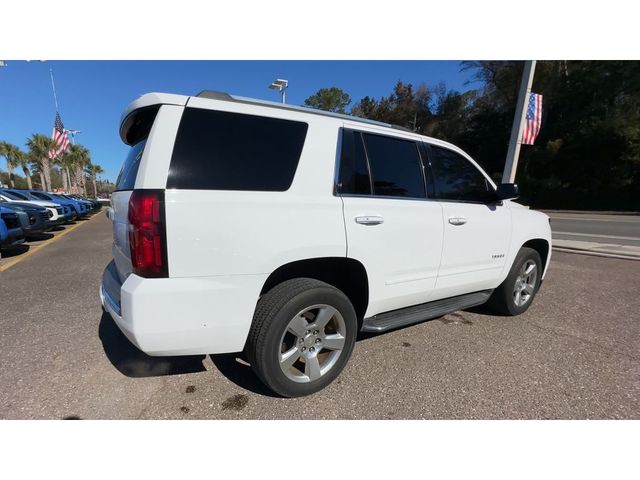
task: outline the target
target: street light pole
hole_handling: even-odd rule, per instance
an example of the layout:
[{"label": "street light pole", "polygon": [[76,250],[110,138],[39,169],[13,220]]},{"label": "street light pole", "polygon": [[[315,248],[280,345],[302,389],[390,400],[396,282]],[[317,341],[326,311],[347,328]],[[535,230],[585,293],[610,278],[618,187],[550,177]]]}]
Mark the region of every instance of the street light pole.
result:
[{"label": "street light pole", "polygon": [[280,92],[282,104],[285,104],[286,100],[286,90],[288,87],[288,80],[284,79],[277,79],[269,85],[270,90],[271,89],[277,90]]},{"label": "street light pole", "polygon": [[526,110],[534,76],[536,61],[525,61],[514,119],[509,144],[509,146],[502,178],[502,183],[514,183],[518,162],[526,114]]}]

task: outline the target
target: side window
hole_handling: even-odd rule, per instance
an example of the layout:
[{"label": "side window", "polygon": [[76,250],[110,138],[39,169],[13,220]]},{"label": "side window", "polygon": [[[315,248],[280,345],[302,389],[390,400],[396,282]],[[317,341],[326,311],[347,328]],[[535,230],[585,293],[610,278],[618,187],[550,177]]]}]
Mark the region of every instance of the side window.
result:
[{"label": "side window", "polygon": [[370,178],[368,170],[367,162],[360,133],[345,129],[342,135],[342,144],[341,151],[339,180],[340,186],[339,191],[343,194],[348,194],[371,195],[371,189]]},{"label": "side window", "polygon": [[193,108],[185,108],[177,134],[166,188],[217,190],[285,191],[291,186],[298,164],[307,133],[308,123],[268,117]]},{"label": "side window", "polygon": [[431,146],[430,162],[434,181],[436,198],[446,200],[477,202],[485,202],[490,198],[493,188],[482,173],[468,160],[454,151],[442,147]]},{"label": "side window", "polygon": [[372,176],[375,195],[416,198],[426,198],[425,187],[421,163],[416,143],[412,141],[366,133],[365,133],[363,135]]}]

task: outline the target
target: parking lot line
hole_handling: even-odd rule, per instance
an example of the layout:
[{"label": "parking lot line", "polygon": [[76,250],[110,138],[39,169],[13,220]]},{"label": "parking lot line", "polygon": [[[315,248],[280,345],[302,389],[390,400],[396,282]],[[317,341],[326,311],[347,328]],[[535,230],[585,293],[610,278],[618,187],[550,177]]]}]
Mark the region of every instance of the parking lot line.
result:
[{"label": "parking lot line", "polygon": [[57,240],[96,217],[101,214],[104,210],[101,210],[86,221],[79,222],[74,225],[65,228],[65,230],[56,235],[52,238],[37,246],[30,246],[29,250],[23,254],[17,256],[5,263],[0,264],[0,272],[6,271],[6,270],[19,263],[41,249],[56,242]]}]

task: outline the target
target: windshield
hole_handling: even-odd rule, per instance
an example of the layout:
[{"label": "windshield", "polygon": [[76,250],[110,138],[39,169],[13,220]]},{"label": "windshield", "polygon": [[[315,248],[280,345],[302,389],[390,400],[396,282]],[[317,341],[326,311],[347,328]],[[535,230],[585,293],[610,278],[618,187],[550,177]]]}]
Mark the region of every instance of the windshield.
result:
[{"label": "windshield", "polygon": [[28,200],[30,199],[26,196],[15,192],[1,191],[2,194],[10,199],[15,200]]},{"label": "windshield", "polygon": [[51,200],[51,198],[45,194],[41,192],[30,192],[32,196],[38,199],[47,200]]}]

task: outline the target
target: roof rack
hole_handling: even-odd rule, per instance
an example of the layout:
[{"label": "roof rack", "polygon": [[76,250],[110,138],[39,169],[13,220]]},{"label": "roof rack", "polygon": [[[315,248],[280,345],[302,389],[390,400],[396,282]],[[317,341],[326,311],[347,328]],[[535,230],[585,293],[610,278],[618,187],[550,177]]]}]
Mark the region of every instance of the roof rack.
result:
[{"label": "roof rack", "polygon": [[349,115],[325,111],[317,109],[274,102],[232,95],[224,92],[209,90],[203,90],[195,96],[197,97],[218,100],[265,106],[325,116],[347,120],[361,122],[373,125],[396,129],[406,131],[412,133],[416,133],[408,128],[383,122],[363,118]]}]

